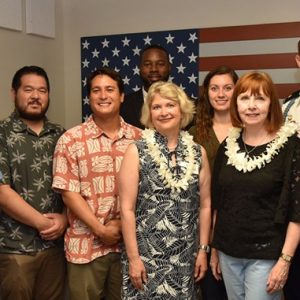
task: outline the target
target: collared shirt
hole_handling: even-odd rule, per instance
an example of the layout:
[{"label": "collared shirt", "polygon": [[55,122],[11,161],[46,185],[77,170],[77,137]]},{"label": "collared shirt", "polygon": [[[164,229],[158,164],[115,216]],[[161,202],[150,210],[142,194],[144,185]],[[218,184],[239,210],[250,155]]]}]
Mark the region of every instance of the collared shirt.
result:
[{"label": "collared shirt", "polygon": [[[110,220],[119,218],[119,208],[117,184],[117,174],[120,168],[124,153],[130,143],[135,140],[139,139],[141,131],[137,128],[130,125],[121,120],[121,126],[116,138],[112,140],[95,124],[92,116],[85,122],[67,131],[59,140],[55,149],[54,164],[54,174],[53,187],[58,190],[70,191],[78,193],[84,198],[99,221],[104,224]],[[65,248],[67,260],[73,263],[87,263],[99,257],[111,252],[120,252],[120,245],[118,244],[111,246],[104,245],[98,237],[81,221],[68,209],[68,216],[69,226],[65,235]]]},{"label": "collared shirt", "polygon": [[[63,132],[63,128],[55,124],[49,122],[45,119],[44,127],[39,135],[33,132],[14,112],[10,117],[5,120],[0,122],[0,170],[2,175],[0,179],[0,184],[8,185],[18,193],[24,200],[41,213],[62,212],[63,203],[59,194],[54,192],[51,187],[52,181],[52,160],[55,146],[58,139]],[[2,211],[0,211],[0,253],[25,253],[32,254],[41,250],[56,246],[60,241],[55,242],[42,240],[37,230],[31,227],[21,223],[11,218]]]},{"label": "collared shirt", "polygon": [[292,118],[295,121],[300,125],[300,91],[296,91],[290,96],[286,99],[282,107],[285,119],[288,117]]}]

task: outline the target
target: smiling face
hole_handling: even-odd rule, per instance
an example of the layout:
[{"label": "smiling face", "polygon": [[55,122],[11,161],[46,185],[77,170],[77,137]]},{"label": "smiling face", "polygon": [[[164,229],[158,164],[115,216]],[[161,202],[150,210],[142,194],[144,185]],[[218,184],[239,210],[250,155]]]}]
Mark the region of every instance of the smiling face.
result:
[{"label": "smiling face", "polygon": [[234,83],[232,77],[228,74],[224,74],[220,75],[216,75],[211,78],[208,89],[208,94],[209,100],[211,105],[215,111],[229,111],[230,103],[234,88]]},{"label": "smiling face", "polygon": [[91,88],[89,97],[90,99],[90,107],[95,117],[103,118],[110,117],[114,117],[119,115],[120,106],[124,98],[124,94],[120,93],[117,82],[110,77],[106,75],[96,75],[91,82]]},{"label": "smiling face", "polygon": [[145,89],[148,90],[152,83],[159,81],[167,81],[171,70],[171,65],[169,61],[168,55],[162,50],[154,48],[146,50],[143,54],[141,58],[140,69],[140,75],[144,85]]},{"label": "smiling face", "polygon": [[14,98],[15,106],[16,111],[19,113],[20,117],[26,120],[41,120],[45,115],[47,111],[49,104],[49,96],[48,87],[45,78],[36,74],[32,73],[21,76],[21,84],[17,91],[11,90]]},{"label": "smiling face", "polygon": [[181,118],[181,112],[180,108],[179,103],[173,100],[167,99],[162,97],[158,94],[156,94],[152,101],[150,109],[151,118],[154,128],[163,135],[167,135],[169,133],[179,132],[180,128]]},{"label": "smiling face", "polygon": [[265,126],[267,121],[271,101],[269,96],[265,95],[265,94],[261,88],[258,94],[255,94],[249,89],[245,92],[238,95],[237,100],[237,109],[241,120],[245,126]]}]

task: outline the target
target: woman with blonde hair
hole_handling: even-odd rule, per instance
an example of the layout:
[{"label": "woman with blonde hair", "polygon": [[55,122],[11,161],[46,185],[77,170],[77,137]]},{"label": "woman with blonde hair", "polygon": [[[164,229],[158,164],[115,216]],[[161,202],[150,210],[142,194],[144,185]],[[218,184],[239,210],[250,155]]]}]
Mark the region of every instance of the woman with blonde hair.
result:
[{"label": "woman with blonde hair", "polygon": [[210,224],[210,173],[205,150],[193,142],[192,138],[188,133],[181,130],[192,121],[194,110],[194,104],[188,98],[182,89],[170,82],[157,82],[150,86],[147,98],[142,111],[142,123],[149,128],[144,131],[142,139],[129,146],[124,157],[119,175],[119,185],[122,227],[125,249],[122,259],[123,267],[123,284],[122,293],[123,299],[196,299],[195,281],[199,281],[205,274],[207,267],[207,258]]}]

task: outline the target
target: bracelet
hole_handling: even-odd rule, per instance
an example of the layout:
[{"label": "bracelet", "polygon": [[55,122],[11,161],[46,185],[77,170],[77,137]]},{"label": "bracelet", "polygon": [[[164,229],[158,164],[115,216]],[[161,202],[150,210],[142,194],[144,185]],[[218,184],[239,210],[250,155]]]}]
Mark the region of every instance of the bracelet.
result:
[{"label": "bracelet", "polygon": [[198,250],[201,250],[207,253],[211,252],[210,251],[210,246],[208,245],[200,244],[198,248]]},{"label": "bracelet", "polygon": [[294,257],[287,254],[281,253],[280,258],[286,262],[291,263],[291,262],[293,258]]}]

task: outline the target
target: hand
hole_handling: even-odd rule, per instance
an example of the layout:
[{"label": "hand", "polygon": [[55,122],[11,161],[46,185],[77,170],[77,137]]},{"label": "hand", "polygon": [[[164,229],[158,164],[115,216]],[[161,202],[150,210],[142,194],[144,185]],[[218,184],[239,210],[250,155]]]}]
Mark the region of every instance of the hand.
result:
[{"label": "hand", "polygon": [[100,237],[101,241],[105,244],[109,246],[113,245],[119,242],[120,242],[121,238],[122,238],[121,229],[121,221],[117,219],[115,219],[108,221],[104,226],[104,230],[101,232]]},{"label": "hand", "polygon": [[67,225],[67,219],[65,214],[55,213],[48,213],[43,216],[52,221],[52,223],[53,223],[51,227],[41,231],[40,232],[41,237],[46,240],[55,240],[62,236],[64,233],[66,229]]},{"label": "hand", "polygon": [[130,262],[129,263],[129,275],[132,283],[135,288],[138,289],[143,290],[143,284],[147,283],[147,275],[146,270],[142,261],[140,257],[128,261]]},{"label": "hand", "polygon": [[211,251],[210,265],[213,275],[214,276],[216,280],[222,280],[220,264],[219,262],[218,251],[214,248],[212,248]]},{"label": "hand", "polygon": [[194,277],[196,282],[202,279],[204,276],[207,270],[207,253],[203,251],[199,250],[198,253],[195,264]]},{"label": "hand", "polygon": [[272,269],[268,277],[267,284],[267,292],[271,294],[280,290],[283,288],[285,284],[287,279],[290,266],[290,263],[285,261],[281,259],[279,259]]}]

